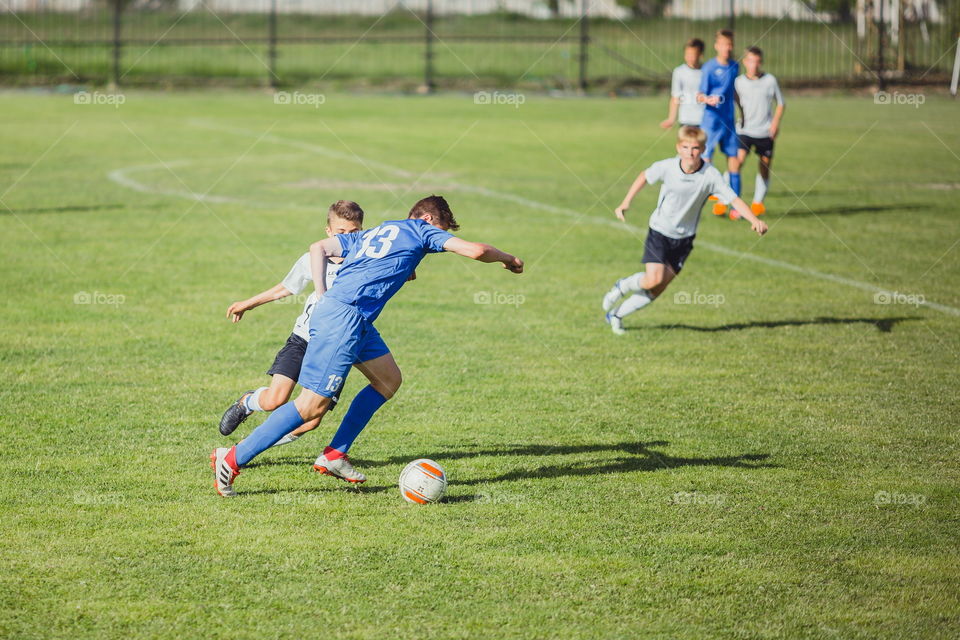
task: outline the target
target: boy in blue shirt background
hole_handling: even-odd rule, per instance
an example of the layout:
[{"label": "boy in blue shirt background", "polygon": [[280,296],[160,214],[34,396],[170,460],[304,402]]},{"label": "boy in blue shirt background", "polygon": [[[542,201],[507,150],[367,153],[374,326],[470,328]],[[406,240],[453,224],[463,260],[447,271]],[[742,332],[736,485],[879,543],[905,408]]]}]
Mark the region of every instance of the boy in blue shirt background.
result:
[{"label": "boy in blue shirt background", "polygon": [[[712,162],[712,156],[717,144],[727,158],[728,182],[738,197],[741,192],[740,162],[738,158],[739,144],[735,126],[735,81],[739,73],[739,63],[731,59],[734,43],[734,35],[732,31],[724,29],[717,32],[714,47],[718,55],[704,64],[702,70],[700,89],[697,97],[705,106],[701,127],[707,134],[706,148],[703,155],[705,161]],[[713,214],[720,215],[726,214],[727,204],[718,201],[714,206]],[[731,219],[740,217],[731,212]]]}]

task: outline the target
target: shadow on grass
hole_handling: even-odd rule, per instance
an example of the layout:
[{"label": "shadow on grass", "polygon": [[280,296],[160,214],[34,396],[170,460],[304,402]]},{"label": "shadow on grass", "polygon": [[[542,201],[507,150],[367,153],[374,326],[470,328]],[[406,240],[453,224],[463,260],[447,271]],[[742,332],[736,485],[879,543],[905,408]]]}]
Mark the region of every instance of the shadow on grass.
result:
[{"label": "shadow on grass", "polygon": [[[818,209],[808,209],[805,207],[795,207],[786,214],[789,218],[833,215],[847,215],[865,213],[878,213],[894,211],[913,211],[933,208],[930,204],[914,203],[891,203],[893,204],[827,207]],[[777,214],[776,209],[772,213]]]},{"label": "shadow on grass", "polygon": [[[655,450],[670,445],[665,441],[647,442],[624,442],[613,444],[553,446],[547,445],[518,445],[511,448],[491,448],[463,451],[436,451],[419,457],[448,460],[492,456],[551,456],[590,453],[616,452],[622,455],[602,462],[573,462],[565,464],[542,465],[532,469],[518,469],[497,475],[480,478],[454,481],[457,486],[484,485],[515,480],[590,476],[599,474],[660,471],[685,467],[725,467],[745,469],[776,468],[780,466],[767,462],[769,454],[743,454],[731,456],[699,457],[674,456]],[[411,454],[380,460],[357,460],[357,466],[362,469],[406,464],[414,458]],[[376,493],[396,489],[395,485],[364,486],[356,487],[333,483],[327,483],[313,491],[347,488],[364,493]],[[247,467],[278,465],[308,465],[306,458],[284,458],[256,463]],[[477,501],[477,496],[455,496],[446,498],[445,502]],[[248,493],[272,494],[284,492],[275,488]]]},{"label": "shadow on grass", "polygon": [[665,324],[648,327],[642,327],[632,328],[627,330],[654,329],[678,329],[703,332],[718,332],[742,330],[757,328],[774,328],[798,326],[826,325],[873,324],[879,331],[889,333],[896,324],[906,321],[919,319],[919,317],[862,318],[849,318],[819,317],[814,319],[802,320],[761,321],[727,324],[710,327],[681,324]]}]

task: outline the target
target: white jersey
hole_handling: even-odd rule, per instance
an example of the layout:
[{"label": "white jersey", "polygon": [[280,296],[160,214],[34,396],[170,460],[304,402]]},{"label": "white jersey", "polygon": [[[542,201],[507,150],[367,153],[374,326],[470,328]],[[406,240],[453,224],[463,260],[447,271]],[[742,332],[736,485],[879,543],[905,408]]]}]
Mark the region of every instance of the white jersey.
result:
[{"label": "white jersey", "polygon": [[662,181],[657,207],[651,215],[649,224],[650,228],[668,237],[676,239],[685,238],[695,235],[702,208],[710,195],[716,195],[722,202],[731,202],[736,196],[733,190],[727,185],[720,172],[711,164],[706,162],[695,172],[688,174],[681,169],[681,158],[675,157],[653,163],[644,173],[648,183],[652,184]]},{"label": "white jersey", "polygon": [[672,71],[671,95],[679,100],[678,122],[682,125],[700,126],[704,111],[704,104],[696,102],[696,97],[701,83],[701,70],[690,67],[686,64],[681,64]]},{"label": "white jersey", "polygon": [[[310,254],[305,252],[297,261],[286,277],[280,283],[293,294],[299,294],[308,284],[313,285]],[[315,289],[307,298],[302,312],[295,322],[293,333],[309,342],[309,325],[311,313],[318,299]],[[332,286],[341,265],[328,262],[326,276],[326,285],[328,289]]]},{"label": "white jersey", "polygon": [[772,74],[765,73],[755,79],[750,79],[745,75],[738,76],[735,81],[735,89],[739,99],[743,116],[742,121],[738,122],[737,134],[755,138],[769,138],[773,115],[772,104],[775,100],[778,105],[785,105],[783,97],[776,79]]}]

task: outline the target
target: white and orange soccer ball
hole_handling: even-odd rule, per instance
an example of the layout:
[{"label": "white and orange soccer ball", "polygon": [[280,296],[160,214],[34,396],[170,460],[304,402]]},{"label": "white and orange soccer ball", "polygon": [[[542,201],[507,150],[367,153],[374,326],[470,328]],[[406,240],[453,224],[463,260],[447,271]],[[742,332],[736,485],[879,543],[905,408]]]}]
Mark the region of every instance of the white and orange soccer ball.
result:
[{"label": "white and orange soccer ball", "polygon": [[434,461],[427,459],[417,459],[407,465],[400,474],[399,481],[400,492],[404,500],[412,503],[423,504],[438,502],[443,496],[447,486],[447,477],[443,469]]}]

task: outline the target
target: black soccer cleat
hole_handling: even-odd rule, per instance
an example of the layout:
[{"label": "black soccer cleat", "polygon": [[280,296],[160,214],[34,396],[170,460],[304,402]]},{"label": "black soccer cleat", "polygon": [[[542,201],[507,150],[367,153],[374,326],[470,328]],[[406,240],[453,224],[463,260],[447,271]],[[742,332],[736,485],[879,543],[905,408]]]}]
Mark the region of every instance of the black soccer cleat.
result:
[{"label": "black soccer cleat", "polygon": [[226,410],[221,419],[219,425],[219,431],[224,436],[228,436],[233,433],[236,429],[252,412],[247,410],[243,403],[243,399],[254,391],[250,390],[241,395],[241,397]]}]

